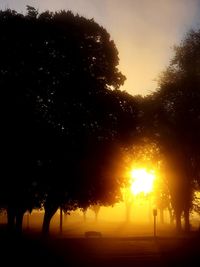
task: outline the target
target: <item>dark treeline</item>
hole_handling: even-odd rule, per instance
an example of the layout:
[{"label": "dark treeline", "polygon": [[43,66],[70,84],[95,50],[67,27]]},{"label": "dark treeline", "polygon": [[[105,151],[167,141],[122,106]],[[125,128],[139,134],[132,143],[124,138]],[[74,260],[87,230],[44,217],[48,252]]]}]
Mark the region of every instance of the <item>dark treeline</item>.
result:
[{"label": "dark treeline", "polygon": [[1,99],[1,150],[2,154],[1,167],[0,202],[1,207],[6,209],[8,217],[8,226],[10,230],[21,231],[23,215],[29,209],[44,207],[45,211],[43,226],[43,232],[48,233],[50,220],[58,208],[62,207],[66,212],[78,208],[86,209],[89,205],[111,205],[120,200],[121,196],[120,189],[126,182],[123,175],[126,167],[122,155],[122,149],[136,145],[142,138],[158,145],[165,158],[166,168],[166,178],[169,189],[171,202],[176,218],[177,228],[181,229],[181,216],[184,212],[186,230],[189,230],[189,214],[192,207],[194,190],[198,190],[200,174],[200,91],[199,87],[200,79],[199,73],[200,65],[200,32],[190,32],[182,44],[175,49],[175,55],[169,67],[159,79],[159,89],[154,93],[144,98],[130,95],[124,91],[118,90],[125,80],[124,75],[117,68],[119,61],[117,48],[106,30],[95,22],[67,11],[38,13],[33,7],[27,6],[27,13],[23,15],[11,10],[0,11],[0,77]]}]

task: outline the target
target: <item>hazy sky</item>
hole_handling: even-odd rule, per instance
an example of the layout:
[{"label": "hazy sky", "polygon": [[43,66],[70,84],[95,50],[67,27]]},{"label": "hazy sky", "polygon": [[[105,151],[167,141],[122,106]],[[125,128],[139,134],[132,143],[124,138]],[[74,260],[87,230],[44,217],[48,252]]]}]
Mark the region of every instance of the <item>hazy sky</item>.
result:
[{"label": "hazy sky", "polygon": [[0,0],[0,9],[11,8],[23,13],[27,4],[39,9],[39,11],[50,10],[70,9],[74,12],[89,18],[94,18],[100,24],[106,28],[115,42],[119,52],[120,62],[119,68],[127,78],[123,88],[132,94],[146,94],[152,91],[156,88],[156,79],[158,75],[167,65],[173,53],[172,48],[174,44],[178,44],[188,30],[193,27],[200,27],[200,0]]}]

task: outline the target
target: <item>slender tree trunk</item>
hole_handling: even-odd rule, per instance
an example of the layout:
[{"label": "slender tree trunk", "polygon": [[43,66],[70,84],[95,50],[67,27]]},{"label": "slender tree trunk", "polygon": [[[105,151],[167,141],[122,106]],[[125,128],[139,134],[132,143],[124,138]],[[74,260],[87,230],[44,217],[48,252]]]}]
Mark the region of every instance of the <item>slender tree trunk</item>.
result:
[{"label": "slender tree trunk", "polygon": [[87,208],[83,210],[83,218],[84,224],[86,222],[86,218]]},{"label": "slender tree trunk", "polygon": [[98,221],[98,217],[99,211],[95,211],[95,220],[96,224]]},{"label": "slender tree trunk", "polygon": [[189,208],[185,208],[184,212],[184,216],[185,228],[185,232],[189,232],[190,230],[190,217]]},{"label": "slender tree trunk", "polygon": [[64,214],[63,219],[64,223],[67,222],[68,218],[68,215],[65,211]]},{"label": "slender tree trunk", "polygon": [[163,224],[164,224],[164,209],[162,207],[160,210],[160,223]]},{"label": "slender tree trunk", "polygon": [[99,212],[101,207],[99,204],[94,204],[96,205],[92,205],[91,208],[93,211],[95,215],[95,221],[97,224]]},{"label": "slender tree trunk", "polygon": [[176,229],[178,233],[180,233],[182,229],[181,220],[181,211],[180,210],[176,210],[175,212],[176,224]]},{"label": "slender tree trunk", "polygon": [[170,220],[170,224],[173,225],[174,223],[174,216],[171,208],[168,208]]}]

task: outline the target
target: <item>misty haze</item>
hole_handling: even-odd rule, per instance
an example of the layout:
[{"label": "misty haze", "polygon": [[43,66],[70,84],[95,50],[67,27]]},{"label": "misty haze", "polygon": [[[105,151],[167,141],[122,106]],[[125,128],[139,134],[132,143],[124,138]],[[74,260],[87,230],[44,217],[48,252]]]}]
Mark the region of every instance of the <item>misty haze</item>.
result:
[{"label": "misty haze", "polygon": [[1,261],[4,266],[106,266],[197,266],[199,261],[200,243],[200,36],[199,0],[162,1],[158,0],[126,1],[111,0],[93,1],[27,1],[21,0],[13,2],[4,0],[0,4],[0,30],[1,148],[0,217]]}]

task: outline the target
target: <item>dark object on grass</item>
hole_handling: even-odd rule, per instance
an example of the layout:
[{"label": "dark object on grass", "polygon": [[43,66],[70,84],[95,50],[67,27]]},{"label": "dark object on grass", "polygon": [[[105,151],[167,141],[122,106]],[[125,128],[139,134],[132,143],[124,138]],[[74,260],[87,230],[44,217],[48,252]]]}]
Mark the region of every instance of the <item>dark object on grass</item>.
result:
[{"label": "dark object on grass", "polygon": [[102,237],[102,236],[101,232],[95,231],[87,231],[86,233],[85,231],[85,236],[86,238],[93,237],[100,237],[98,238]]}]

